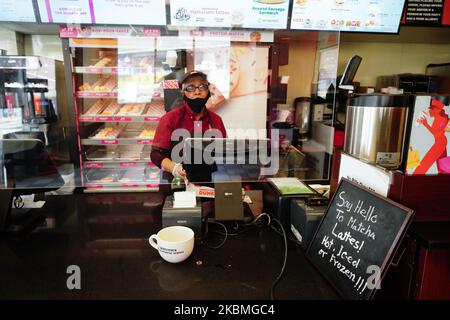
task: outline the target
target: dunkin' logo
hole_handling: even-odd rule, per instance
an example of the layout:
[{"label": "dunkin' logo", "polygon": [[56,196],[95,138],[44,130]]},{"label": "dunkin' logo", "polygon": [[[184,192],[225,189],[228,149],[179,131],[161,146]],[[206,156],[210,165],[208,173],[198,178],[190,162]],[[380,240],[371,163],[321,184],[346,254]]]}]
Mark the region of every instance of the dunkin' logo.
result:
[{"label": "dunkin' logo", "polygon": [[215,196],[215,192],[212,190],[204,190],[200,189],[199,191],[199,195],[202,196],[208,196],[213,197]]}]

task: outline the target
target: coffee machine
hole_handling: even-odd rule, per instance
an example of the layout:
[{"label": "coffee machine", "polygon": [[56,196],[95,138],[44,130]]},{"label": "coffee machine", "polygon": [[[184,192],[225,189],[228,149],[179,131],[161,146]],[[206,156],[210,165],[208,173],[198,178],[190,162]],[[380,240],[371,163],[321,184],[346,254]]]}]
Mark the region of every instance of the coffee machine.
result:
[{"label": "coffee machine", "polygon": [[49,58],[34,56],[10,56],[4,55],[0,57],[0,118],[1,122],[15,123],[7,131],[3,130],[1,134],[6,134],[14,131],[37,132],[44,132],[45,144],[49,145],[51,139],[49,138],[52,127],[57,121],[56,88],[56,73],[55,60]]}]

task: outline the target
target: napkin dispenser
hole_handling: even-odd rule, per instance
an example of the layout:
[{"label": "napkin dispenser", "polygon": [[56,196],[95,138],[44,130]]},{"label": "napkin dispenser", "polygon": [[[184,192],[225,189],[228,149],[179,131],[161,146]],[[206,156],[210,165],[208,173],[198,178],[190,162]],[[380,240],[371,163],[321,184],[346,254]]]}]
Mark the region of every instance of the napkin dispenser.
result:
[{"label": "napkin dispenser", "polygon": [[170,226],[185,226],[191,228],[194,232],[196,245],[201,242],[202,234],[202,207],[199,198],[196,198],[196,203],[195,207],[185,208],[174,208],[174,195],[168,195],[165,199],[162,212],[162,227],[164,228]]}]

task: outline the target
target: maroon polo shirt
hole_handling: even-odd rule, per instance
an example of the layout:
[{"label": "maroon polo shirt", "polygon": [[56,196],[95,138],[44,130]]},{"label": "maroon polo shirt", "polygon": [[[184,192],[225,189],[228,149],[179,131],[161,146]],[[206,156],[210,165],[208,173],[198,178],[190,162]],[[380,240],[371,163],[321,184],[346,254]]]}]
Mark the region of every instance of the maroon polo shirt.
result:
[{"label": "maroon polo shirt", "polygon": [[[152,152],[152,161],[159,167],[163,157],[166,157],[172,146],[171,136],[173,131],[176,129],[181,128],[188,130],[191,134],[192,137],[194,133],[194,121],[194,113],[185,102],[182,105],[166,113],[159,121],[152,144],[153,147]],[[207,111],[198,122],[201,122],[201,131],[203,133],[211,128],[210,124],[212,124],[213,129],[219,130],[225,139],[227,136],[226,130],[220,116],[211,111],[207,110]],[[159,152],[157,153],[153,152],[153,149],[162,151],[166,151],[164,156]],[[184,112],[184,118],[182,122],[181,119],[183,116]]]}]

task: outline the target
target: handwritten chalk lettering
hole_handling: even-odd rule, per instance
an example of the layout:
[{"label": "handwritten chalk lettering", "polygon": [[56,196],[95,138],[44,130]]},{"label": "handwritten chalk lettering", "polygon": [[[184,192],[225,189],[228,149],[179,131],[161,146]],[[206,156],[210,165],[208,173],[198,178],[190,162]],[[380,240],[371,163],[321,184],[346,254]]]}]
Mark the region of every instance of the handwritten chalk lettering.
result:
[{"label": "handwritten chalk lettering", "polygon": [[339,222],[343,222],[344,218],[344,216],[342,215],[344,212],[343,210],[337,209],[336,208],[337,213],[336,217]]},{"label": "handwritten chalk lettering", "polygon": [[343,192],[339,193],[339,200],[340,200],[337,204],[338,207],[344,207],[348,213],[349,212],[350,212],[353,206],[353,203],[350,202],[344,198],[345,191],[341,191]]},{"label": "handwritten chalk lettering", "polygon": [[354,256],[349,255],[347,251],[344,250],[344,246],[340,244],[340,248],[336,256],[339,257],[344,260],[348,263],[355,268],[358,268],[359,264],[361,259],[360,258],[356,260],[352,257]]},{"label": "handwritten chalk lettering", "polygon": [[330,241],[328,236],[324,236],[322,241],[322,245],[326,246],[324,247],[328,249],[329,249],[333,246],[334,242],[334,241],[332,238]]},{"label": "handwritten chalk lettering", "polygon": [[378,215],[374,214],[374,206],[369,206],[367,210],[363,208],[364,204],[364,201],[359,200],[356,207],[354,212],[360,215],[364,218],[365,221],[369,221],[372,223],[376,223],[377,221],[377,216]]},{"label": "handwritten chalk lettering", "polygon": [[364,281],[360,275],[358,278],[358,279],[355,284],[354,287],[355,288],[359,287]]},{"label": "handwritten chalk lettering", "polygon": [[361,222],[358,225],[357,222],[358,221],[356,218],[350,217],[348,222],[347,225],[348,226],[353,230],[358,232],[374,240],[375,240],[375,233],[371,230],[370,225],[366,226]]},{"label": "handwritten chalk lettering", "polygon": [[[363,293],[361,292],[364,291],[364,290],[366,286],[364,279],[360,278],[359,280],[358,278],[359,283],[356,288],[356,291],[360,292],[359,293],[359,294]],[[363,290],[362,291],[360,291],[362,286]]]},{"label": "handwritten chalk lettering", "polygon": [[340,262],[341,261],[336,260],[336,256],[333,254],[331,254],[329,262],[333,264],[334,268],[335,267],[343,274],[353,282],[355,281],[356,275],[352,272],[344,265]]},{"label": "handwritten chalk lettering", "polygon": [[332,230],[332,235],[345,242],[348,242],[353,248],[358,250],[358,252],[361,250],[364,244],[364,241],[359,241],[352,237],[351,233],[348,231],[344,232],[346,233],[336,231],[336,229],[337,223],[336,222]]},{"label": "handwritten chalk lettering", "polygon": [[318,252],[319,255],[323,258],[329,253],[327,252],[322,249],[321,248]]}]

